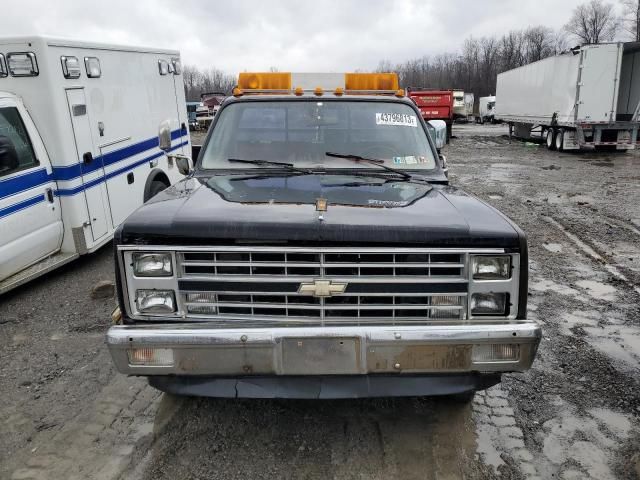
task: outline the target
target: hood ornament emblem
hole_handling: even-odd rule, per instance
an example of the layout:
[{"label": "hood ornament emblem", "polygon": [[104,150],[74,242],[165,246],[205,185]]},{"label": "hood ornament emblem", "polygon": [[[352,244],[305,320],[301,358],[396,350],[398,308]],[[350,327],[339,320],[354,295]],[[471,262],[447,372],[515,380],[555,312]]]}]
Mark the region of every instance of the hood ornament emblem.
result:
[{"label": "hood ornament emblem", "polygon": [[348,284],[344,283],[333,282],[329,280],[316,280],[312,283],[301,283],[297,294],[304,295],[310,295],[316,297],[330,297],[334,295],[339,295],[344,293]]},{"label": "hood ornament emblem", "polygon": [[323,212],[326,212],[328,207],[328,203],[327,199],[323,198],[317,198],[316,201],[316,209],[319,213],[318,219],[319,221],[323,221],[324,219]]}]

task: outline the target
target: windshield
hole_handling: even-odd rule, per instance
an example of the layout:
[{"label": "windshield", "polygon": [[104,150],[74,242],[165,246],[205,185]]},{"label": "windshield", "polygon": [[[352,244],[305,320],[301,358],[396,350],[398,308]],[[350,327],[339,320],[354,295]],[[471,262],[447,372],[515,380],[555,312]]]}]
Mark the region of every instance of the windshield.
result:
[{"label": "windshield", "polygon": [[354,155],[382,160],[384,165],[398,169],[434,169],[436,165],[427,136],[413,109],[405,104],[388,102],[342,101],[321,101],[314,99],[307,101],[277,101],[239,102],[228,106],[222,110],[202,157],[200,167],[204,169],[235,169],[261,168],[256,164],[239,164],[228,159],[286,162],[298,167],[321,169],[376,169],[370,163],[356,163],[352,160],[327,156],[327,152],[346,155]]}]

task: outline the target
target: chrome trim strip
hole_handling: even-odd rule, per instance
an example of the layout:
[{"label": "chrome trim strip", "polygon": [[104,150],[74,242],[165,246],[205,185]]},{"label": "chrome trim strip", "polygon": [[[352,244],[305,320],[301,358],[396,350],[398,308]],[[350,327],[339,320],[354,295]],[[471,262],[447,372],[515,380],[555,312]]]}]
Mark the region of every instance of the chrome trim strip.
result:
[{"label": "chrome trim strip", "polygon": [[[107,344],[117,369],[122,373],[138,375],[250,375],[254,374],[274,376],[287,375],[291,364],[285,365],[284,355],[297,343],[326,341],[325,345],[351,345],[356,348],[350,351],[350,357],[353,361],[354,374],[383,373],[451,373],[455,371],[523,371],[531,367],[541,336],[541,328],[534,322],[521,322],[510,324],[480,325],[423,325],[395,327],[383,326],[350,327],[330,326],[307,328],[235,328],[218,329],[196,324],[186,324],[175,326],[113,326],[108,331]],[[429,363],[428,358],[437,351],[437,346],[450,347],[452,352],[471,354],[473,346],[488,343],[516,344],[520,346],[520,359],[512,362],[473,363],[470,356],[467,362]],[[172,348],[174,361],[172,366],[135,366],[129,364],[127,351],[133,348],[154,348]],[[336,364],[335,352],[330,348],[331,355],[323,356],[309,361],[307,375],[319,374]]]},{"label": "chrome trim strip", "polygon": [[424,253],[445,254],[449,253],[456,254],[479,254],[504,253],[506,250],[499,248],[480,248],[476,249],[454,248],[418,248],[404,247],[400,248],[396,247],[318,247],[293,247],[285,245],[279,246],[260,246],[256,245],[238,246],[175,246],[135,245],[118,245],[117,250],[173,251],[186,252],[196,252],[200,251],[213,252],[270,252],[317,253],[380,253],[384,254],[399,253]]}]

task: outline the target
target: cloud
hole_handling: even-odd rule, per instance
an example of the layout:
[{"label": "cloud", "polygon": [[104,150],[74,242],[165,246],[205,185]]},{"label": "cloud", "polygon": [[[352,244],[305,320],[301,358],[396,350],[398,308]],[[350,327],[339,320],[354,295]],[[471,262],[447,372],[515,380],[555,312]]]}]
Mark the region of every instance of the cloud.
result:
[{"label": "cloud", "polygon": [[263,70],[273,66],[286,71],[344,71],[374,69],[381,59],[396,63],[420,56],[457,51],[467,36],[499,35],[509,30],[544,24],[556,29],[562,26],[580,0],[542,0],[522,1],[500,0],[450,0],[446,2],[430,0],[328,0],[317,2],[285,0],[279,1],[235,0],[231,2],[184,0],[111,0],[104,2],[23,0],[3,5],[3,36],[16,34],[25,35],[37,33],[93,41],[180,49],[184,62],[206,68],[214,66],[232,74],[245,70]]}]

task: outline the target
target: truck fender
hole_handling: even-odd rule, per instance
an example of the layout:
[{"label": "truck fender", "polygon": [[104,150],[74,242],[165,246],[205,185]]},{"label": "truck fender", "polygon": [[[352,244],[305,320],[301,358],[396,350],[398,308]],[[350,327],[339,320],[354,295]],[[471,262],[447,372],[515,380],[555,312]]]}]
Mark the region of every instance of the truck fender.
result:
[{"label": "truck fender", "polygon": [[171,184],[166,174],[160,169],[156,168],[151,171],[147,178],[144,189],[143,201],[145,202],[149,200],[156,192],[154,192],[154,182],[160,182],[164,183],[165,187],[169,187]]}]

